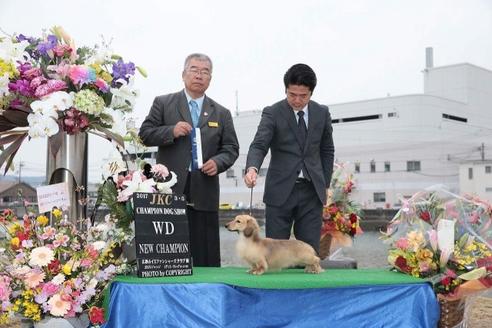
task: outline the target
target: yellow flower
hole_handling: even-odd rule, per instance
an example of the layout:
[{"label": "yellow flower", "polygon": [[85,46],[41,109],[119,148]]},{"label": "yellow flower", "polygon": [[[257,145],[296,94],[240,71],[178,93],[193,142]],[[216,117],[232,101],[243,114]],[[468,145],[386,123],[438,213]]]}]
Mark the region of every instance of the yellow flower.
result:
[{"label": "yellow flower", "polygon": [[20,245],[20,241],[18,237],[15,237],[11,239],[11,245],[16,248],[18,248]]},{"label": "yellow flower", "polygon": [[40,226],[44,226],[48,224],[49,220],[45,215],[42,215],[38,216],[36,220],[37,220],[37,221]]},{"label": "yellow flower", "polygon": [[70,264],[66,263],[67,264],[63,265],[62,270],[65,275],[71,275],[71,272],[72,268]]},{"label": "yellow flower", "polygon": [[62,214],[62,211],[59,209],[54,208],[52,212],[53,214],[56,218],[60,218]]},{"label": "yellow flower", "polygon": [[422,260],[429,259],[427,258],[432,258],[433,254],[430,250],[426,249],[419,249],[416,255],[417,259]]},{"label": "yellow flower", "polygon": [[407,234],[408,243],[413,250],[413,251],[417,251],[420,248],[425,244],[425,239],[422,232],[420,231],[412,231]]},{"label": "yellow flower", "polygon": [[21,224],[15,223],[9,227],[9,234],[12,236],[16,234],[16,232],[22,229],[20,225]]},{"label": "yellow flower", "polygon": [[7,73],[10,79],[19,74],[15,66],[10,62],[5,62],[4,60],[0,59],[0,76],[2,76],[6,73]]}]

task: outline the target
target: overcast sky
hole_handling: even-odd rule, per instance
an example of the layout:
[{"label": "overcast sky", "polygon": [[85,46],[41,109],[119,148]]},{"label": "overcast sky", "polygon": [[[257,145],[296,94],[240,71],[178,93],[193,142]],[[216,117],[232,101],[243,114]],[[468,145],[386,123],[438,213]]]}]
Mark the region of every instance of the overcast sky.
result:
[{"label": "overcast sky", "polygon": [[[54,25],[61,25],[74,39],[77,46],[91,46],[101,41],[101,34],[107,40],[112,39],[112,48],[125,59],[145,68],[149,75],[147,79],[139,77],[135,82],[141,93],[134,111],[135,118],[140,123],[147,113],[155,96],[177,91],[182,88],[181,74],[184,58],[191,52],[202,52],[208,54],[214,62],[213,78],[207,94],[232,111],[236,110],[236,89],[238,93],[238,106],[240,111],[260,109],[282,98],[284,94],[282,79],[284,72],[293,64],[302,62],[311,66],[318,75],[318,85],[313,96],[314,100],[327,104],[422,92],[422,70],[425,65],[425,47],[432,46],[434,50],[434,65],[439,66],[467,62],[492,70],[492,0],[415,0],[411,1],[371,0],[336,1],[332,0],[234,1],[155,1],[95,0],[74,1],[0,0],[0,28],[8,34],[19,33],[35,36]],[[39,140],[26,143],[15,159],[24,161],[23,175],[44,175],[46,141]],[[102,157],[106,156],[109,148],[97,146],[98,152],[92,140],[89,154],[91,177],[98,176]]]}]

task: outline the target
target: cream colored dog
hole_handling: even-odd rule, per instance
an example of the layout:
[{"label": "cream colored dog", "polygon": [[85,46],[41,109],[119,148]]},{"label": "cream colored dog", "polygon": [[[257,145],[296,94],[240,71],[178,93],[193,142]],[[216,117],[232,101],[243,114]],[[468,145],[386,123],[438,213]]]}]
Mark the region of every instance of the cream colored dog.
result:
[{"label": "cream colored dog", "polygon": [[324,271],[319,264],[320,260],[313,248],[305,242],[298,240],[279,240],[268,238],[261,238],[259,234],[260,229],[255,218],[248,215],[238,215],[231,221],[224,226],[230,231],[237,231],[240,235],[239,239],[236,245],[236,250],[239,256],[251,266],[249,273],[257,275],[261,275],[268,270],[279,270],[283,268],[304,265],[306,273],[319,273]]}]

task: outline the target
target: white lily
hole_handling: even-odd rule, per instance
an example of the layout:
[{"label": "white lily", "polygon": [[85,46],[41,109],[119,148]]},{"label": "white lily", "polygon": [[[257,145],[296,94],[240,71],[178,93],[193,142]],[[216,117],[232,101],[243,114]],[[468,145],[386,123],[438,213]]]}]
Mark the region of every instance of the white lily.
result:
[{"label": "white lily", "polygon": [[111,108],[105,107],[103,111],[103,113],[112,117],[112,122],[106,122],[112,126],[110,130],[115,133],[119,134],[120,136],[124,136],[128,133],[127,132],[126,124],[124,115],[125,115],[122,111]]},{"label": "white lily", "polygon": [[135,99],[138,95],[138,90],[134,89],[133,86],[134,81],[134,77],[132,76],[127,83],[124,79],[119,79],[115,82],[118,82],[122,84],[120,88],[111,88],[110,90],[113,96],[110,107],[117,109],[123,109],[132,108],[135,104]]},{"label": "white lily", "polygon": [[18,42],[14,43],[10,38],[5,38],[0,44],[0,59],[6,62],[11,62],[9,61],[15,62],[22,59],[26,48],[29,46],[29,42],[25,40]]},{"label": "white lily", "polygon": [[172,190],[171,187],[175,185],[177,182],[177,175],[172,171],[170,172],[171,178],[169,181],[165,182],[158,182],[156,186],[160,193],[167,194],[172,194]]},{"label": "white lily", "polygon": [[[110,153],[109,158],[103,166],[102,168],[103,170],[103,174],[105,178],[115,175],[119,173],[127,170],[126,164],[125,163],[122,159],[122,157],[120,153],[117,149],[112,149],[114,150]],[[117,181],[117,177],[114,177],[115,181]]]},{"label": "white lily", "polygon": [[157,183],[152,179],[142,180],[142,176],[140,172],[134,172],[131,180],[124,181],[123,184],[126,188],[118,194],[118,201],[125,201],[129,199],[134,192],[154,192],[154,187]]}]

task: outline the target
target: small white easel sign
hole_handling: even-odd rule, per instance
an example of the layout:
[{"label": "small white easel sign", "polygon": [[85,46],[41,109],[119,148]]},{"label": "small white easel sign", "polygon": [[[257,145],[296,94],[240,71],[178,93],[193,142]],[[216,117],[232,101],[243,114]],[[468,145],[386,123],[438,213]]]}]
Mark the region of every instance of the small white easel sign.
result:
[{"label": "small white easel sign", "polygon": [[64,183],[60,183],[37,187],[36,189],[37,193],[38,204],[39,212],[41,213],[45,212],[49,212],[55,207],[65,209],[70,206],[70,199],[68,189],[68,185],[65,181]]}]

